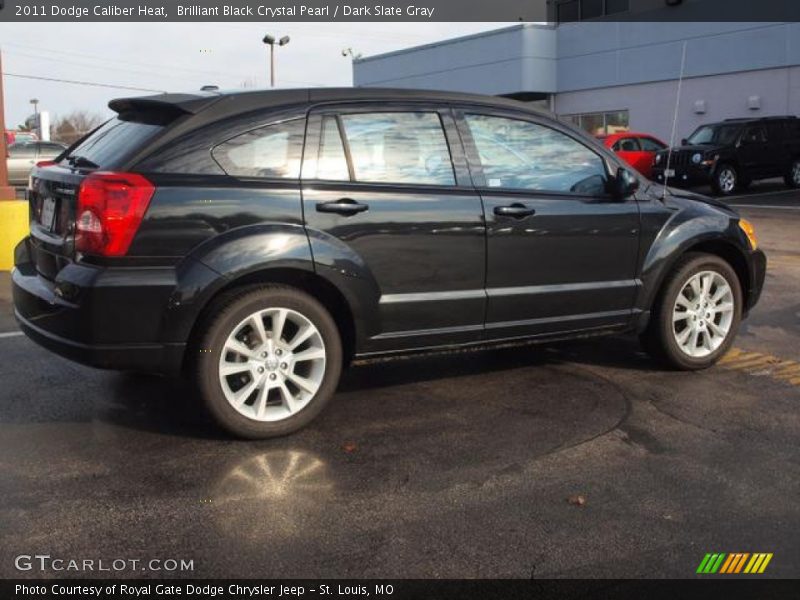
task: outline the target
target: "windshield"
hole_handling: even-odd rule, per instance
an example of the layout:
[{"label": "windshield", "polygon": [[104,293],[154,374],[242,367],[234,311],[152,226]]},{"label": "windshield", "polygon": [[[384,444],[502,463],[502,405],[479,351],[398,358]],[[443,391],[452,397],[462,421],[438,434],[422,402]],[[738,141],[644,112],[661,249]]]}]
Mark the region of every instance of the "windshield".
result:
[{"label": "windshield", "polygon": [[703,126],[697,129],[687,140],[689,145],[708,145],[712,144],[721,145],[727,145],[735,142],[741,129],[739,125],[718,125],[714,126]]}]

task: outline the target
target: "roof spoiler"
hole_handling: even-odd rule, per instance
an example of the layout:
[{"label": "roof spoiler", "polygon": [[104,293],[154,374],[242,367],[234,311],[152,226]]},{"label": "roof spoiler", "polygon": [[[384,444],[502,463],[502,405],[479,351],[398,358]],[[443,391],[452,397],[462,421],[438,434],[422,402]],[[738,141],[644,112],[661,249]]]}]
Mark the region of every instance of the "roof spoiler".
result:
[{"label": "roof spoiler", "polygon": [[109,108],[119,114],[134,113],[155,113],[174,118],[187,114],[195,114],[205,109],[220,100],[221,96],[217,94],[189,94],[173,93],[139,97],[114,99],[108,103]]}]

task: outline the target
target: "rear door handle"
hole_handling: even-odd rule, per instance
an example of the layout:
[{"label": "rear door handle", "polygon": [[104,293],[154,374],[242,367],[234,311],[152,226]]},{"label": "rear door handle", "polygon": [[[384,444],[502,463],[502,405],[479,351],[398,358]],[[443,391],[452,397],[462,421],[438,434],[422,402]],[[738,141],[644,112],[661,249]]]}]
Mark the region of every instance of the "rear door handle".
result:
[{"label": "rear door handle", "polygon": [[520,203],[515,203],[507,206],[496,206],[494,209],[494,214],[498,216],[502,216],[518,218],[522,218],[534,215],[535,213],[535,209],[530,208]]},{"label": "rear door handle", "polygon": [[333,213],[345,215],[351,215],[366,211],[368,210],[369,206],[355,201],[349,198],[343,198],[339,200],[328,202],[321,202],[316,204],[316,208],[317,212],[326,213]]}]

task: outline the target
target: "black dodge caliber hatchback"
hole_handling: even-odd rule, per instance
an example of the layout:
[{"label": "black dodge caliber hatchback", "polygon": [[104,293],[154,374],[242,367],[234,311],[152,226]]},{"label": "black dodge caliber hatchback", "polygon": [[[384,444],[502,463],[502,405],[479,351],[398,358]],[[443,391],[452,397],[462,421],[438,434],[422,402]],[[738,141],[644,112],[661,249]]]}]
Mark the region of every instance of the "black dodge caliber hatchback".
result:
[{"label": "black dodge caliber hatchback", "polygon": [[730,347],[741,319],[759,298],[767,266],[751,226],[726,206],[687,192],[674,192],[641,179],[587,136],[516,101],[460,94],[374,89],[316,89],[230,93],[176,94],[114,100],[109,104],[117,115],[48,164],[40,164],[31,175],[29,236],[16,249],[13,289],[17,319],[28,336],[57,353],[96,367],[188,374],[213,417],[232,434],[253,438],[287,434],[310,422],[333,396],[342,367],[351,359],[408,351],[521,339],[542,340],[624,332],[638,332],[647,348],[681,370],[709,367]]}]

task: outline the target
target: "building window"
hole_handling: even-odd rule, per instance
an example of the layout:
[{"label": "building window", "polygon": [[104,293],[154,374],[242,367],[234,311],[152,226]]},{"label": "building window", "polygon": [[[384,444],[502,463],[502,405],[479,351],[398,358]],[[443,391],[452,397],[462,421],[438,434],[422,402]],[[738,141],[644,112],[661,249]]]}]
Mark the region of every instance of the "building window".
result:
[{"label": "building window", "polygon": [[629,0],[559,0],[556,5],[558,22],[570,22],[594,19],[629,11]]},{"label": "building window", "polygon": [[627,110],[621,110],[619,111],[614,111],[566,115],[562,115],[562,119],[575,125],[585,130],[590,134],[595,136],[627,131],[629,130],[629,115]]}]

